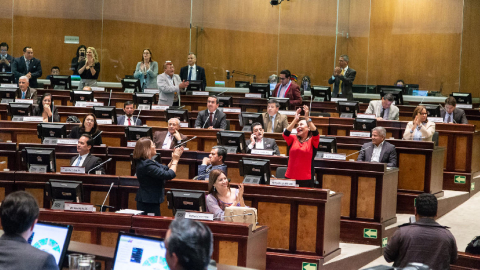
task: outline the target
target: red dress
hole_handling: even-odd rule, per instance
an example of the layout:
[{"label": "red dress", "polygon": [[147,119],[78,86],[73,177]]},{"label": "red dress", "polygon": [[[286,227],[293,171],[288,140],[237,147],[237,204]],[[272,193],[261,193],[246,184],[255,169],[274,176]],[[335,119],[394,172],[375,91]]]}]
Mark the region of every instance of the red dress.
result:
[{"label": "red dress", "polygon": [[300,143],[296,135],[291,133],[286,129],[282,135],[285,140],[290,148],[289,153],[288,167],[285,175],[287,178],[299,180],[309,180],[313,179],[313,169],[312,164],[314,157],[314,153],[318,147],[319,141],[319,133],[317,129],[312,133],[312,137],[306,141],[302,143]]}]

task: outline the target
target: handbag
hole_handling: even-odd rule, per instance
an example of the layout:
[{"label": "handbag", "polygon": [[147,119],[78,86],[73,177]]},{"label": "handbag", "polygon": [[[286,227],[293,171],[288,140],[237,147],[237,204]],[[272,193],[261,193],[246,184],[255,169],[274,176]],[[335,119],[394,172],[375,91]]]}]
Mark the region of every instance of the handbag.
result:
[{"label": "handbag", "polygon": [[224,213],[224,221],[231,222],[243,223],[252,224],[252,230],[253,232],[256,228],[257,220],[257,209],[255,208],[243,207],[238,207],[232,206],[234,207],[226,207]]}]

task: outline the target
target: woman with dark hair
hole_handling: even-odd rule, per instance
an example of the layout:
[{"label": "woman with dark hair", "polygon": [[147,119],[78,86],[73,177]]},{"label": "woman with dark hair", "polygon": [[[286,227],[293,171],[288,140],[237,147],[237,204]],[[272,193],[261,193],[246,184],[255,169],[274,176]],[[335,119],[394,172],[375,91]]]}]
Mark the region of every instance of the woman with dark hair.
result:
[{"label": "woman with dark hair", "polygon": [[[36,116],[42,116],[43,118],[43,122],[56,122],[60,122],[60,119],[57,108],[54,105],[53,98],[51,94],[49,93],[45,93],[42,98],[38,101],[38,105],[34,110],[33,115]],[[53,117],[53,121],[52,120]]]},{"label": "woman with dark hair", "polygon": [[86,49],[87,49],[85,45],[80,45],[77,49],[76,53],[76,57],[73,58],[71,62],[71,67],[70,69],[73,73],[73,75],[79,75],[78,70],[78,63],[84,60],[85,60]]},{"label": "woman with dark hair", "polygon": [[238,189],[231,188],[228,180],[226,176],[222,170],[216,169],[210,172],[209,178],[209,182],[208,186],[209,194],[206,199],[207,208],[207,212],[212,212],[214,215],[214,219],[219,220],[224,220],[224,216],[225,208],[231,206],[236,206],[245,207],[243,196],[244,189],[243,184],[240,184]]},{"label": "woman with dark hair", "polygon": [[175,149],[172,153],[172,158],[168,166],[163,165],[152,159],[156,152],[155,144],[149,138],[143,137],[137,141],[133,154],[133,158],[136,163],[136,175],[139,182],[139,187],[135,199],[137,203],[137,210],[143,210],[145,215],[152,213],[156,216],[160,216],[160,205],[164,200],[164,188],[165,182],[176,177],[176,172],[179,160],[183,152],[183,146]]},{"label": "woman with dark hair", "polygon": [[158,63],[152,60],[152,55],[151,50],[147,48],[148,49],[144,49],[142,57],[142,61],[137,63],[136,69],[134,73],[134,77],[140,80],[140,84],[142,88],[142,92],[146,88],[151,88],[156,89],[158,88],[157,83],[158,67]]},{"label": "woman with dark hair", "polygon": [[[291,179],[296,179],[299,187],[314,187],[314,181],[313,162],[319,142],[319,132],[309,117],[309,107],[304,104],[303,108],[305,115],[305,119],[300,120],[301,108],[297,109],[296,114],[294,119],[286,129],[283,134],[283,136],[289,148],[289,154],[288,167],[285,176]],[[296,136],[290,133],[298,122]]]},{"label": "woman with dark hair", "polygon": [[82,134],[88,134],[92,137],[94,141],[94,145],[101,145],[102,143],[101,131],[98,128],[98,126],[95,115],[91,113],[90,113],[85,116],[81,125],[73,127],[68,137],[71,138],[79,139],[80,138]]},{"label": "woman with dark hair", "polygon": [[427,116],[428,114],[426,108],[423,106],[417,106],[414,111],[412,117],[413,121],[408,122],[408,123],[402,139],[407,140],[431,141],[434,133],[435,133],[435,123],[431,121],[428,121]]}]

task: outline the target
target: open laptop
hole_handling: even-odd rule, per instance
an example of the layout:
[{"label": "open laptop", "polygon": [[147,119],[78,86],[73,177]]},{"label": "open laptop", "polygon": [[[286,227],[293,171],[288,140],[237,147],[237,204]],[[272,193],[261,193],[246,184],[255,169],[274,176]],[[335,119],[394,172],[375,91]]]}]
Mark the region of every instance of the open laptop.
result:
[{"label": "open laptop", "polygon": [[166,249],[163,239],[132,234],[128,233],[120,232],[118,236],[114,259],[114,263],[113,270],[149,269],[163,269],[168,270],[169,268],[165,259]]},{"label": "open laptop", "polygon": [[51,223],[39,221],[34,227],[33,232],[31,236],[28,240],[28,243],[37,248],[53,255],[60,269],[61,269],[66,254],[68,249],[73,228],[71,225],[67,225]]}]

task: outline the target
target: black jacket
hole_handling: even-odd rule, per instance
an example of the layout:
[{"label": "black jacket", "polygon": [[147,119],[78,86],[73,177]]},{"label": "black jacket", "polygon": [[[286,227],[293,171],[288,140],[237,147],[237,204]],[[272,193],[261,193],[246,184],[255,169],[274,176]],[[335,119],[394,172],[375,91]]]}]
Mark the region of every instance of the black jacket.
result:
[{"label": "black jacket", "polygon": [[[215,112],[213,120],[213,128],[218,129],[224,129],[224,131],[227,127],[226,116],[224,113],[217,109]],[[210,125],[209,121],[207,121],[209,118],[209,114],[208,109],[199,112],[195,123],[195,128],[208,128]]]},{"label": "black jacket", "polygon": [[[88,155],[82,165],[82,167],[85,167],[85,173],[88,173],[89,170],[102,163],[102,162],[101,158],[88,154]],[[105,171],[103,166],[101,166],[90,173],[95,173],[95,171],[101,171],[101,174],[105,174]],[[78,158],[78,155],[75,156],[70,159],[70,165],[73,166],[74,161]]]},{"label": "black jacket", "polygon": [[24,56],[20,57],[13,60],[12,69],[12,73],[14,73],[15,79],[17,83],[20,77],[25,75],[29,72],[31,73],[31,77],[29,81],[29,86],[33,88],[37,88],[38,87],[37,80],[41,75],[42,77],[42,72],[41,61],[35,58],[32,58],[30,62],[29,68],[27,71],[27,69]]},{"label": "black jacket", "polygon": [[[203,82],[204,90],[206,86],[206,80],[205,69],[197,65],[196,68],[196,74],[197,76],[196,80],[202,80]],[[190,66],[187,65],[187,66],[182,67],[180,71],[180,77],[182,81],[187,81],[188,77],[188,70]]]},{"label": "black jacket", "polygon": [[136,172],[137,178],[139,182],[139,188],[137,192],[135,200],[140,202],[147,203],[156,203],[161,204],[164,200],[164,192],[165,182],[172,179],[176,177],[175,171],[169,169],[168,167],[150,159],[137,159],[136,162]]},{"label": "black jacket", "polygon": [[69,138],[79,139],[80,138],[82,134],[88,134],[92,136],[92,138],[96,138],[94,140],[94,145],[100,145],[102,144],[102,140],[101,133],[99,136],[100,130],[96,130],[98,131],[94,134],[93,134],[90,132],[81,132],[80,127],[81,126],[76,126],[72,128],[68,137]]}]

